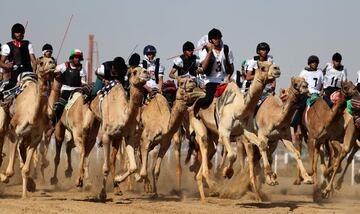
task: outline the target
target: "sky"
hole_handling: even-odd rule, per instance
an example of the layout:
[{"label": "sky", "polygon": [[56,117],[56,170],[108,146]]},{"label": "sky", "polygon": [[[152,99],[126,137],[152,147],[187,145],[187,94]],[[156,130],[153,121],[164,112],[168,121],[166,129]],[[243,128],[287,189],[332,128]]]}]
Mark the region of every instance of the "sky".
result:
[{"label": "sky", "polygon": [[278,82],[278,87],[288,87],[290,83],[290,77],[298,75],[307,63],[308,56],[315,54],[320,58],[320,67],[324,67],[325,63],[330,62],[332,56],[336,51],[343,55],[343,63],[348,71],[348,79],[355,81],[357,77],[356,73],[360,68],[359,43],[360,33],[359,23],[360,17],[360,1],[352,0],[254,0],[250,1],[236,0],[183,0],[179,1],[167,0],[154,0],[150,1],[136,0],[106,0],[98,1],[72,0],[51,1],[53,0],[9,1],[0,0],[2,4],[0,23],[0,42],[4,43],[11,40],[10,32],[12,25],[18,22],[27,24],[25,38],[33,43],[36,56],[40,56],[43,44],[48,43],[53,45],[55,58],[59,50],[69,19],[74,15],[57,62],[62,62],[67,59],[72,49],[77,48],[83,50],[84,54],[88,55],[88,35],[93,33],[98,46],[100,63],[110,60],[117,56],[127,59],[136,46],[135,52],[141,55],[145,45],[152,44],[158,49],[157,57],[161,57],[161,63],[166,67],[165,76],[169,74],[174,61],[166,59],[182,52],[182,44],[187,41],[195,43],[212,28],[217,28],[222,31],[224,43],[228,44],[234,54],[235,62],[235,69],[240,69],[241,60],[254,57],[257,43],[265,41],[270,44],[271,48],[270,54],[274,56],[275,63],[279,65],[282,72]]}]

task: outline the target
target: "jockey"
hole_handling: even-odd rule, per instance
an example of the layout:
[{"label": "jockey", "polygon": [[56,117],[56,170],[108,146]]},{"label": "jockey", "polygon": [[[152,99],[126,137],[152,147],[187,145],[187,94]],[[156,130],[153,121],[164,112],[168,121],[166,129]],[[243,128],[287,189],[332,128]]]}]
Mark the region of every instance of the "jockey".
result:
[{"label": "jockey", "polygon": [[47,43],[45,44],[44,44],[42,48],[42,52],[43,56],[41,56],[47,58],[51,58],[55,61],[56,61],[54,57],[52,55],[53,51],[53,47],[49,44]]},{"label": "jockey", "polygon": [[144,94],[144,95],[149,93],[152,94],[154,89],[160,93],[161,93],[162,89],[163,79],[165,67],[161,64],[160,65],[160,60],[159,58],[155,58],[157,51],[155,47],[151,45],[146,45],[143,50],[144,58],[140,66],[144,68],[149,72],[150,78],[144,87],[146,90]]},{"label": "jockey", "polygon": [[204,98],[200,98],[196,103],[194,107],[194,115],[197,116],[198,111],[202,108],[206,108],[212,103],[214,95],[216,91],[217,86],[224,81],[228,82],[229,81],[234,69],[233,64],[234,59],[232,51],[230,50],[228,46],[223,44],[222,40],[222,35],[220,30],[214,28],[208,32],[208,41],[209,41],[199,55],[200,57],[201,69],[198,71],[201,73],[205,73],[206,75],[205,85],[206,89],[206,94]]},{"label": "jockey", "polygon": [[127,73],[127,65],[125,64],[125,60],[121,57],[116,57],[111,61],[107,61],[101,64],[101,66],[97,69],[96,69],[95,73],[97,76],[96,82],[95,83],[95,87],[92,88],[90,98],[85,101],[90,101],[92,97],[93,98],[96,97],[97,92],[101,89],[104,85],[113,80],[117,80],[118,81],[123,85],[124,85],[126,73]]},{"label": "jockey", "polygon": [[341,64],[342,58],[341,54],[337,53],[334,53],[332,57],[332,63],[327,63],[324,69],[323,68],[324,80],[324,93],[327,98],[330,98],[331,94],[341,88],[341,82],[347,80],[347,71],[345,67]]},{"label": "jockey", "polygon": [[[172,79],[176,79],[176,76],[188,76],[196,77],[196,72],[199,66],[200,62],[196,55],[193,54],[195,48],[193,43],[189,41],[188,41],[183,44],[183,53],[180,57],[175,58],[173,67],[170,72],[169,77]],[[177,71],[177,75],[176,74]]]},{"label": "jockey", "polygon": [[241,64],[241,70],[238,70],[233,74],[232,79],[237,85],[241,90],[242,92],[246,92],[248,89],[250,85],[251,81],[247,81],[246,79],[246,75],[249,64],[249,61],[250,63],[251,59],[245,59],[247,60],[243,60]]},{"label": "jockey", "polygon": [[55,110],[55,114],[52,120],[54,126],[60,119],[63,111],[63,110],[71,94],[75,89],[80,88],[84,84],[86,84],[86,72],[81,63],[83,59],[83,55],[82,51],[78,49],[73,49],[70,54],[69,61],[68,61],[57,66],[54,72],[56,76],[57,75],[61,77],[61,82],[62,84],[60,98],[59,102],[56,103]]},{"label": "jockey", "polygon": [[[260,61],[266,61],[273,62],[273,57],[269,54],[270,50],[270,46],[265,42],[262,42],[258,44],[256,48],[256,52],[258,55],[253,57],[253,59],[251,59],[247,60],[246,71],[246,78],[244,82],[245,82],[244,91],[248,90],[253,80],[255,75],[255,71],[257,68],[257,62]],[[272,83],[269,83],[265,86],[264,93],[275,93],[276,83],[275,78]]]},{"label": "jockey", "polygon": [[17,23],[12,26],[11,33],[12,41],[2,45],[2,52],[0,62],[0,66],[3,70],[4,78],[10,82],[4,87],[2,91],[13,88],[17,83],[17,78],[20,73],[36,71],[37,64],[36,63],[36,58],[34,54],[34,51],[32,43],[24,39],[25,29],[22,24]]},{"label": "jockey", "polygon": [[319,62],[319,58],[317,56],[313,55],[308,58],[308,67],[305,67],[301,72],[299,76],[303,77],[306,81],[308,83],[308,87],[310,94],[314,94],[319,95],[322,89],[323,85],[323,81],[324,77],[323,76],[323,72],[318,67]]},{"label": "jockey", "polygon": [[319,62],[319,58],[315,55],[311,55],[308,59],[308,67],[306,67],[301,71],[299,76],[304,78],[305,80],[308,84],[308,88],[311,95],[311,98],[306,95],[300,98],[300,99],[297,106],[297,111],[291,123],[292,128],[293,127],[297,127],[298,124],[300,124],[302,115],[304,110],[305,110],[306,106],[311,106],[316,100],[318,98],[323,86],[323,72],[318,67]]}]

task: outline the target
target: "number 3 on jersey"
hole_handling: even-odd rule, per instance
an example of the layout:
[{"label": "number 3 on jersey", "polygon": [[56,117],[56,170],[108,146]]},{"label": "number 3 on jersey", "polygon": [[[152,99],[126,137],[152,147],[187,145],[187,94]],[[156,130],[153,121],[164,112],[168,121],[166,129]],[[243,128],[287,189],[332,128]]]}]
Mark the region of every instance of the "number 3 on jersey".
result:
[{"label": "number 3 on jersey", "polygon": [[221,72],[222,70],[221,66],[222,68],[221,64],[222,65],[220,61],[217,61],[217,65],[216,72]]}]

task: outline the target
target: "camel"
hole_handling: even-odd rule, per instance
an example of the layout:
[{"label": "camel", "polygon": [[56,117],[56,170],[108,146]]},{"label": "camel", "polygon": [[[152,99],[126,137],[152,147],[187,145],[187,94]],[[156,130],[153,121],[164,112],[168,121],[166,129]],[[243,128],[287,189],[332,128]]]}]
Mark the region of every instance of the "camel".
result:
[{"label": "camel", "polygon": [[18,145],[20,159],[20,167],[22,171],[23,186],[22,193],[22,197],[25,198],[28,196],[28,191],[35,191],[35,184],[33,180],[29,175],[33,154],[42,138],[43,131],[49,122],[49,117],[47,110],[47,105],[52,106],[54,104],[48,104],[47,91],[47,82],[51,79],[55,66],[54,60],[50,58],[42,58],[37,61],[38,65],[36,72],[38,77],[37,82],[31,81],[24,82],[24,88],[23,92],[19,94],[15,100],[16,104],[15,107],[15,112],[11,120],[11,127],[9,132],[10,146],[10,150],[9,163],[6,172],[0,174],[1,181],[7,183],[14,174],[14,170],[15,154],[17,146]]},{"label": "camel", "polygon": [[54,170],[54,174],[51,180],[51,184],[54,185],[58,183],[57,174],[57,170],[60,160],[60,155],[62,143],[64,140],[65,135],[65,131],[68,130],[71,134],[71,141],[67,145],[68,164],[68,168],[65,173],[67,177],[70,177],[72,172],[71,161],[71,154],[72,144],[79,148],[80,157],[79,168],[79,175],[76,181],[76,187],[83,187],[83,179],[88,177],[88,156],[92,149],[95,144],[98,131],[100,126],[100,122],[89,108],[89,104],[84,104],[84,97],[81,92],[75,92],[70,99],[67,106],[65,108],[60,120],[56,125],[55,130],[56,150],[56,154],[54,160],[55,169]]},{"label": "camel", "polygon": [[99,95],[94,99],[90,106],[91,110],[93,111],[98,120],[102,121],[101,126],[101,131],[102,135],[101,140],[103,145],[104,153],[103,175],[103,179],[101,191],[99,195],[100,199],[106,200],[106,187],[107,179],[110,169],[110,145],[112,144],[114,149],[118,148],[123,138],[125,139],[126,149],[129,161],[128,171],[124,175],[115,177],[115,181],[123,179],[137,170],[137,168],[134,154],[134,150],[137,146],[138,142],[134,140],[136,132],[137,120],[137,115],[139,114],[139,110],[142,105],[143,94],[142,91],[143,87],[149,78],[149,74],[144,68],[138,67],[131,70],[129,79],[130,87],[130,98],[128,102],[124,88],[118,83],[109,91],[108,95],[103,98],[100,110],[99,105]]},{"label": "camel", "polygon": [[[304,111],[302,132],[303,133],[308,145],[311,168],[309,175],[313,175],[314,185],[314,200],[316,200],[317,184],[317,166],[318,156],[320,152],[320,148],[323,143],[327,141],[335,140],[340,142],[344,140],[344,135],[349,124],[349,119],[343,116],[344,106],[344,97],[346,97],[353,93],[353,83],[344,81],[342,84],[342,87],[339,94],[339,98],[337,102],[336,102],[331,109],[326,102],[321,98],[317,99],[311,107]],[[322,157],[322,170],[326,167]]]},{"label": "camel", "polygon": [[[312,178],[308,175],[304,166],[301,160],[300,152],[296,150],[291,141],[291,137],[290,122],[296,110],[298,99],[299,101],[300,96],[308,94],[307,82],[301,77],[293,77],[291,80],[291,85],[287,90],[287,98],[285,102],[281,101],[280,97],[272,95],[268,96],[264,102],[260,106],[255,116],[255,121],[249,129],[255,129],[258,136],[250,134],[247,138],[258,145],[269,150],[269,157],[271,157],[272,152],[276,149],[278,141],[282,141],[287,149],[293,154],[301,171],[301,174],[304,179],[304,183],[311,184],[313,183]],[[257,189],[256,184],[255,171],[254,166],[257,160],[254,160],[254,155],[249,147],[254,145],[250,145],[247,140],[243,141],[249,162],[250,177],[253,190],[258,200],[261,200],[260,195]],[[264,171],[265,175],[271,173],[271,165],[266,158],[264,161]]]},{"label": "camel", "polygon": [[3,146],[5,141],[5,137],[9,127],[10,117],[9,113],[8,112],[8,107],[3,106],[1,107],[0,108],[0,165],[1,167],[3,160],[3,156],[4,158],[5,154],[3,154]]},{"label": "camel", "polygon": [[[327,186],[322,192],[322,196],[325,198],[329,197],[330,193],[333,189],[333,185],[335,177],[338,172],[340,167],[343,160],[350,151],[354,149],[350,159],[352,158],[356,151],[359,146],[356,141],[358,138],[360,133],[359,129],[355,126],[354,121],[352,117],[346,108],[342,113],[343,121],[343,126],[336,127],[336,131],[340,132],[339,128],[343,128],[343,138],[340,153],[334,162],[333,167],[331,178]],[[349,82],[345,82],[346,88],[345,88],[347,96],[352,98],[358,100],[360,99],[360,94],[350,80]],[[317,146],[315,145],[315,151]],[[313,157],[316,158],[316,156]]]},{"label": "camel", "polygon": [[196,135],[196,140],[199,145],[202,159],[200,168],[197,173],[196,178],[201,198],[201,200],[205,200],[202,177],[206,178],[210,190],[215,190],[215,182],[210,179],[209,174],[209,162],[208,158],[212,156],[209,149],[214,146],[207,139],[218,139],[219,143],[223,144],[228,153],[227,157],[230,163],[224,170],[223,175],[228,177],[232,176],[234,172],[232,168],[233,164],[236,159],[236,155],[233,150],[230,144],[230,137],[245,134],[244,129],[245,125],[244,122],[254,111],[266,84],[270,81],[272,81],[280,76],[280,70],[278,66],[269,62],[258,62],[258,70],[256,68],[254,80],[249,89],[248,93],[245,96],[240,90],[235,83],[230,82],[224,92],[219,98],[215,98],[210,106],[206,109],[201,109],[198,114],[200,119],[196,119],[192,110],[190,117],[191,124],[195,131]]},{"label": "camel", "polygon": [[[141,123],[143,127],[141,138],[141,148],[142,162],[140,175],[147,183],[148,179],[147,174],[148,154],[155,146],[160,145],[160,148],[156,158],[156,163],[152,169],[153,182],[152,183],[152,192],[157,194],[156,184],[159,176],[160,170],[161,162],[171,143],[171,140],[176,132],[179,130],[184,115],[187,111],[187,106],[193,103],[194,99],[204,94],[203,92],[193,92],[193,90],[196,86],[195,81],[187,77],[182,78],[178,78],[179,87],[176,93],[176,99],[171,109],[165,97],[159,94],[154,97],[144,108],[141,115]],[[151,191],[149,187],[145,190]]]}]

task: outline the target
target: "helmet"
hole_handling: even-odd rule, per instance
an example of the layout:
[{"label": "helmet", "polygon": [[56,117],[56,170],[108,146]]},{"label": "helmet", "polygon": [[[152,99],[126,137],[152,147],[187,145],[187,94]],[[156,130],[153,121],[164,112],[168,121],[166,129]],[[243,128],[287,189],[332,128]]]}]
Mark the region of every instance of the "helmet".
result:
[{"label": "helmet", "polygon": [[83,60],[83,54],[81,50],[77,49],[73,49],[70,54],[69,60],[70,58],[70,60],[74,58],[74,56],[76,56],[80,57],[80,60]]},{"label": "helmet", "polygon": [[217,38],[222,38],[222,34],[221,31],[215,28],[213,28],[213,29],[209,31],[208,36],[208,40],[214,39]]},{"label": "helmet", "polygon": [[136,67],[139,66],[140,62],[140,55],[136,53],[132,54],[129,60],[129,65],[132,66]]},{"label": "helmet", "polygon": [[184,43],[183,46],[183,52],[186,51],[194,51],[195,48],[193,43],[189,41],[188,41]]},{"label": "helmet", "polygon": [[157,51],[156,48],[152,45],[148,45],[144,47],[143,54],[146,55],[149,53],[154,53],[155,55]]},{"label": "helmet", "polygon": [[309,65],[314,62],[318,63],[319,65],[319,58],[317,56],[313,55],[311,55],[310,57],[309,55],[308,61],[308,65]]},{"label": "helmet", "polygon": [[332,60],[335,61],[340,62],[342,59],[342,57],[340,53],[336,52],[332,57]]},{"label": "helmet", "polygon": [[122,72],[126,72],[127,70],[127,66],[124,59],[121,57],[115,57],[113,60],[113,65],[115,69],[120,71]]},{"label": "helmet", "polygon": [[53,51],[53,47],[49,44],[47,43],[42,47],[42,51]]},{"label": "helmet", "polygon": [[256,48],[256,53],[260,52],[258,51],[261,50],[266,50],[268,53],[270,51],[270,47],[266,42],[262,42],[258,44]]},{"label": "helmet", "polygon": [[25,29],[23,25],[19,23],[17,23],[13,25],[11,31],[11,35],[12,39],[16,38],[14,37],[14,33],[25,33]]}]

